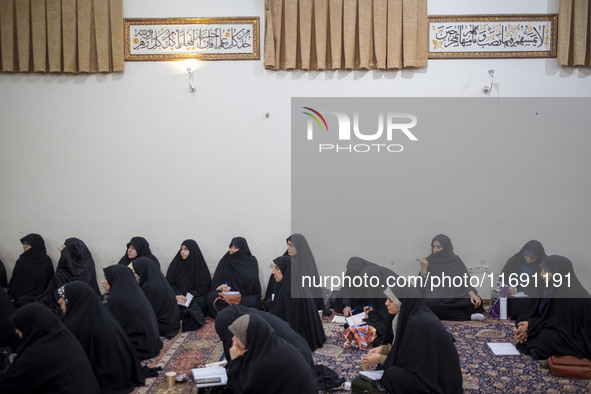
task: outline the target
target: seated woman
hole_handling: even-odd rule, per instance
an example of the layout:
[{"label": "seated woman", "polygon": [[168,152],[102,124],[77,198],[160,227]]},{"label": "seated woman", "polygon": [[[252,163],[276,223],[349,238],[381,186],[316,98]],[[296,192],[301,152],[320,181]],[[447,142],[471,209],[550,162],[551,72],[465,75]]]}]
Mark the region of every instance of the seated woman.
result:
[{"label": "seated woman", "polygon": [[[540,264],[546,257],[543,245],[539,241],[531,240],[526,243],[517,254],[509,258],[502,270],[501,274],[504,283],[508,288],[509,297],[508,300],[508,314],[512,320],[516,319],[526,306],[528,301],[527,298],[515,298],[511,296],[519,292],[523,292],[527,297],[535,291],[534,280],[533,276],[539,275],[540,271]],[[494,299],[498,298],[498,289],[494,293]],[[518,286],[509,286],[510,283],[516,284],[512,282],[517,282]],[[525,281],[523,276],[529,277]],[[492,296],[490,302],[494,302]]]},{"label": "seated woman", "polygon": [[317,394],[318,390],[316,379],[312,370],[298,350],[278,336],[264,319],[257,315],[246,315],[237,318],[228,328],[233,335],[233,344],[229,351],[230,357],[228,372],[228,385],[234,394],[248,393]]},{"label": "seated woman", "polygon": [[158,355],[163,345],[159,335],[158,322],[155,313],[146,297],[140,288],[131,269],[122,265],[113,265],[103,269],[105,276],[102,282],[104,288],[108,295],[106,306],[126,332],[141,361]]},{"label": "seated woman", "polygon": [[90,363],[83,349],[78,341],[68,330],[56,315],[48,308],[38,303],[31,303],[18,309],[11,318],[11,322],[17,333],[21,338],[21,344],[18,354],[12,364],[6,369],[0,372],[0,392],[4,394],[50,393],[74,393],[97,394],[101,392]]},{"label": "seated woman", "polygon": [[386,303],[390,316],[390,329],[385,344],[371,350],[363,357],[362,362],[369,367],[379,364],[379,369],[385,370],[380,384],[391,394],[416,392],[427,393],[463,393],[462,385],[463,381],[458,355],[452,335],[448,333],[438,318],[425,305],[414,288],[397,288],[388,289],[384,292],[387,297]]},{"label": "seated woman", "polygon": [[137,386],[144,385],[145,380],[138,356],[126,333],[113,316],[102,304],[92,288],[87,283],[80,281],[71,281],[59,289],[59,304],[64,315],[64,323],[73,335],[78,339],[90,361],[102,393],[130,393]]},{"label": "seated woman", "polygon": [[[175,294],[180,310],[183,331],[190,331],[197,330],[205,324],[205,315],[207,311],[206,297],[209,292],[211,285],[211,277],[210,272],[199,247],[196,241],[189,239],[183,242],[179,251],[170,264],[166,277]],[[194,296],[188,306],[179,305],[187,303],[187,292]]]},{"label": "seated woman", "polygon": [[118,264],[129,265],[132,261],[138,257],[146,257],[153,261],[157,264],[160,270],[160,264],[158,259],[152,254],[148,241],[142,237],[136,236],[131,239],[127,246],[126,252],[119,261]]},{"label": "seated woman", "polygon": [[591,301],[589,292],[583,287],[574,271],[572,261],[562,256],[552,255],[544,259],[540,265],[541,269],[540,278],[538,282],[539,290],[529,301],[528,305],[516,321],[515,339],[519,342],[516,347],[523,353],[531,355],[535,359],[546,359],[550,356],[570,356],[591,359]]},{"label": "seated woman", "polygon": [[158,323],[160,336],[166,337],[168,339],[173,338],[179,332],[180,324],[179,310],[177,301],[173,290],[162,273],[157,265],[151,260],[145,257],[139,257],[131,263],[134,272],[139,278],[139,284],[143,292],[150,303],[156,315]]},{"label": "seated woman", "polygon": [[296,296],[292,297],[292,269],[291,271],[292,258],[288,256],[281,256],[274,260],[275,266],[273,273],[275,277],[276,284],[270,300],[266,300],[272,314],[277,316],[285,321],[306,340],[309,346],[312,351],[322,347],[326,341],[326,337],[318,311],[313,299],[309,298],[299,298]]},{"label": "seated woman", "polygon": [[443,284],[443,277],[458,278],[471,278],[462,260],[454,253],[451,241],[445,234],[439,234],[432,239],[431,244],[432,253],[427,257],[420,260],[421,269],[419,274],[424,278],[432,277],[421,289],[425,304],[442,320],[462,321],[467,320],[484,320],[482,300],[477,294],[476,289],[470,286],[469,281],[462,280],[462,286],[443,286],[431,288],[430,283],[433,277],[439,278]]},{"label": "seated woman", "polygon": [[61,247],[58,248],[61,254],[55,274],[43,294],[37,300],[56,312],[59,310],[57,289],[72,281],[79,280],[88,283],[98,297],[101,294],[98,286],[95,268],[95,263],[91,254],[84,242],[76,238],[68,238]]},{"label": "seated woman", "polygon": [[29,234],[20,240],[24,251],[16,262],[9,285],[8,293],[12,300],[16,308],[18,308],[28,303],[33,302],[45,291],[54,274],[54,270],[52,262],[50,258],[47,254],[45,244],[43,238],[37,234]]},{"label": "seated woman", "polygon": [[[313,254],[306,238],[301,234],[292,234],[287,240],[288,247],[287,250],[288,255],[292,257],[292,261],[294,265],[295,283],[302,283],[301,278],[305,276],[312,278],[319,277],[316,263]],[[325,306],[323,298],[322,289],[318,287],[304,288],[299,287],[292,289],[293,293],[299,297],[304,296],[313,298],[315,302],[317,310],[322,310],[324,316],[329,316],[333,313]]]},{"label": "seated woman", "polygon": [[314,364],[311,351],[305,339],[299,334],[293,330],[289,324],[280,318],[270,313],[240,305],[231,305],[218,313],[215,320],[215,329],[223,345],[225,357],[230,361],[230,355],[229,350],[233,344],[232,339],[233,336],[227,328],[239,317],[248,314],[252,315],[254,314],[259,316],[267,322],[275,332],[277,336],[282,338],[293,346],[298,349],[308,364],[312,367]]},{"label": "seated woman", "polygon": [[242,237],[237,237],[232,239],[228,251],[219,262],[213,277],[211,290],[207,297],[207,305],[211,316],[215,317],[218,312],[229,305],[224,299],[224,295],[218,293],[223,292],[238,291],[241,296],[241,305],[261,309],[261,287],[259,277],[259,272],[257,259],[252,255],[246,240]]}]

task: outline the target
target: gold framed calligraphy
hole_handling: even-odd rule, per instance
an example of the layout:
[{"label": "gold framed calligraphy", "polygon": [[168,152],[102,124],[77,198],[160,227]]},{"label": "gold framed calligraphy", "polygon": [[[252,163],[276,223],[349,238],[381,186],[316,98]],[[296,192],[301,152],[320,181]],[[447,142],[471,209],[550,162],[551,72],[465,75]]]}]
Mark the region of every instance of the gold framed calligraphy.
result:
[{"label": "gold framed calligraphy", "polygon": [[258,60],[260,56],[259,33],[259,17],[230,17],[226,18],[174,18],[124,19],[125,61],[162,61],[192,59],[209,60]]},{"label": "gold framed calligraphy", "polygon": [[557,33],[557,14],[534,15],[486,15],[429,16],[429,58],[520,58],[543,57],[556,57]]}]

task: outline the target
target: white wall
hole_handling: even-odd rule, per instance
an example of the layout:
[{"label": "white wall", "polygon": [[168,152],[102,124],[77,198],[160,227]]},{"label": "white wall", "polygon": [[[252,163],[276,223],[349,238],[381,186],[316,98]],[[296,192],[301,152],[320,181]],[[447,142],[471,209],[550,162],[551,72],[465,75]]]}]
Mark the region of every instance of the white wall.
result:
[{"label": "white wall", "polygon": [[[262,61],[171,62],[126,62],[124,73],[104,75],[80,75],[0,74],[0,255],[9,273],[22,250],[18,239],[32,231],[43,235],[55,264],[58,258],[57,246],[73,235],[86,241],[97,263],[97,272],[120,259],[131,236],[142,235],[149,240],[165,270],[184,239],[193,237],[199,243],[212,271],[234,235],[246,236],[260,264],[264,284],[270,271],[269,262],[283,251],[290,231],[290,98],[299,96],[396,97],[482,97],[482,86],[489,83],[488,69],[495,69],[494,97],[589,97],[591,93],[591,70],[558,67],[555,59],[494,59],[486,60],[430,60],[428,68],[396,72],[370,71],[292,72],[265,71]],[[264,32],[264,2],[260,0],[177,0],[170,2],[151,0],[125,0],[124,11],[125,18],[162,17],[259,16]],[[429,0],[429,14],[514,13],[556,13],[559,0],[489,1]],[[583,266],[588,235],[575,233],[568,244],[543,238],[551,253],[564,254],[575,261],[580,276],[591,277],[591,268]],[[528,239],[512,239],[510,231],[497,244],[504,261]],[[198,92],[188,94],[186,66],[198,67],[193,80]],[[322,239],[309,240],[313,247],[321,248]],[[474,235],[467,231],[465,244],[471,245]],[[454,244],[465,243],[456,236]]]}]

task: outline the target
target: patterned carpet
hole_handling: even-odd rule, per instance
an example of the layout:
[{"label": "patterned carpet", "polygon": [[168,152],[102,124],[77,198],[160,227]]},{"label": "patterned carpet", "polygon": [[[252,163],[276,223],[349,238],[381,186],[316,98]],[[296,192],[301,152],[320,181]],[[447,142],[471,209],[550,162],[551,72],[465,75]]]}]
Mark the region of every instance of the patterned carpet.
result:
[{"label": "patterned carpet", "polygon": [[[508,341],[512,340],[513,323],[496,319],[487,314],[484,322],[444,322],[445,327],[455,336],[464,380],[465,393],[568,393],[591,393],[591,380],[582,380],[552,377],[544,361],[537,361],[528,356],[494,356],[486,344],[495,341]],[[173,371],[190,375],[191,369],[209,363],[220,361],[223,357],[223,350],[214,329],[213,320],[208,319],[206,325],[197,332],[182,333],[166,343],[160,355],[151,361],[151,366],[161,366],[163,370],[158,378],[147,379],[146,386],[134,390],[136,394],[157,393],[174,393],[185,394],[198,392],[190,380],[186,382],[177,384],[172,390],[167,387],[164,372]],[[326,317],[322,319],[328,340],[324,347],[314,353],[315,363],[329,366],[350,382],[360,371],[361,357],[365,352],[357,349],[343,349],[342,325],[329,322],[332,318]],[[334,393],[348,393],[344,390],[335,390]]]}]

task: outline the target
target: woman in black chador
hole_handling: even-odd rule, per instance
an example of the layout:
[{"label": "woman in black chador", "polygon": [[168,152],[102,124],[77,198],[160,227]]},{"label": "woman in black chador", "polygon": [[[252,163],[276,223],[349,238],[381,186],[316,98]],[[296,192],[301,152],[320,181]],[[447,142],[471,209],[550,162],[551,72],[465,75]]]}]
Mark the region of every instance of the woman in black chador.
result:
[{"label": "woman in black chador", "polygon": [[65,315],[64,320],[65,325],[78,340],[88,356],[102,393],[122,394],[131,392],[137,386],[144,385],[145,380],[138,356],[126,333],[111,313],[107,310],[87,283],[80,281],[73,281],[58,289],[60,306]]},{"label": "woman in black chador", "polygon": [[210,272],[199,247],[196,241],[189,239],[182,242],[180,249],[170,264],[166,277],[175,294],[178,304],[185,304],[187,301],[187,293],[190,293],[193,297],[189,305],[185,306],[179,305],[183,331],[188,331],[197,330],[205,324],[205,315],[207,311],[206,297],[210,290],[211,284],[211,277]]},{"label": "woman in black chador", "polygon": [[112,265],[104,269],[105,276],[102,282],[105,290],[109,293],[106,304],[108,309],[114,316],[126,332],[141,360],[147,359],[158,355],[163,345],[159,335],[158,322],[155,313],[146,297],[140,288],[132,271],[128,267],[121,265]]},{"label": "woman in black chador", "polygon": [[273,393],[292,394],[318,394],[317,382],[312,370],[298,350],[278,336],[267,322],[259,316],[246,314],[236,319],[228,328],[234,334],[232,346],[229,351],[230,355],[230,360],[228,368],[228,386],[234,394],[246,393],[269,394]]},{"label": "woman in black chador", "polygon": [[448,333],[438,318],[425,305],[414,288],[405,288],[398,287],[385,290],[387,308],[390,316],[388,325],[389,329],[383,345],[369,351],[362,361],[369,366],[378,365],[378,369],[383,369],[384,373],[381,382],[388,393],[462,393],[462,375],[458,355],[452,335]]},{"label": "woman in black chador", "polygon": [[54,274],[54,270],[52,262],[46,251],[45,243],[42,237],[37,234],[29,234],[20,240],[23,246],[24,251],[16,262],[9,285],[8,293],[12,300],[16,308],[18,308],[28,303],[33,302],[45,291]]},{"label": "woman in black chador", "polygon": [[139,278],[139,284],[146,297],[150,303],[156,315],[158,322],[160,335],[169,339],[174,337],[179,331],[180,325],[179,310],[177,301],[173,290],[162,273],[157,265],[151,260],[145,257],[141,257],[134,260],[131,264],[135,273]]},{"label": "woman in black chador", "polygon": [[314,300],[310,298],[303,298],[295,296],[292,292],[292,258],[288,256],[282,256],[274,259],[275,267],[272,273],[275,277],[274,289],[269,300],[265,300],[270,312],[289,323],[291,327],[303,337],[307,342],[312,351],[322,347],[326,340],[326,338],[321,320]]},{"label": "woman in black chador", "polygon": [[126,252],[119,261],[117,264],[128,265],[135,259],[139,257],[146,257],[153,261],[157,264],[160,270],[160,264],[158,259],[152,254],[148,241],[142,237],[136,236],[131,239],[127,246]]},{"label": "woman in black chador", "polygon": [[81,345],[60,320],[50,309],[38,303],[31,303],[20,308],[14,314],[11,319],[11,323],[21,338],[21,344],[14,362],[6,369],[0,372],[0,393],[7,394],[50,393],[74,393],[97,394],[101,392],[90,363]]},{"label": "woman in black chador", "polygon": [[69,238],[65,240],[64,245],[59,248],[61,255],[55,274],[43,295],[39,296],[39,301],[55,311],[59,311],[57,289],[70,282],[77,280],[87,282],[97,296],[100,296],[95,269],[95,263],[91,254],[84,242],[77,238]]},{"label": "woman in black chador", "polygon": [[538,281],[538,291],[529,301],[528,305],[516,321],[517,329],[514,336],[518,342],[517,348],[522,352],[530,355],[536,359],[545,359],[551,356],[570,356],[591,359],[591,301],[589,293],[581,284],[573,269],[573,265],[570,260],[562,256],[552,255],[544,259],[540,265],[541,269],[540,277]]},{"label": "woman in black chador", "polygon": [[288,323],[280,318],[268,312],[239,305],[232,305],[219,312],[215,320],[215,329],[223,345],[225,357],[228,361],[230,358],[229,349],[231,348],[233,335],[228,328],[238,317],[248,314],[256,314],[265,320],[271,327],[275,331],[276,335],[282,338],[293,346],[298,349],[308,364],[312,367],[314,366],[311,349],[306,341],[301,335],[294,331]]},{"label": "woman in black chador", "polygon": [[246,240],[242,237],[233,238],[229,246],[229,250],[222,258],[218,264],[212,280],[211,290],[207,297],[207,303],[210,314],[215,317],[217,312],[230,305],[221,299],[218,299],[219,292],[238,291],[241,295],[241,305],[261,309],[261,287],[259,277],[259,272],[257,259],[252,255]]},{"label": "woman in black chador", "polygon": [[[540,271],[540,263],[547,257],[543,246],[539,241],[531,240],[526,243],[515,255],[509,258],[502,270],[501,275],[503,279],[504,285],[508,287],[509,298],[508,299],[508,313],[512,320],[516,319],[526,306],[528,302],[527,298],[515,298],[511,296],[522,291],[525,295],[529,296],[535,293],[535,281],[533,277],[539,275]],[[523,276],[528,276],[527,280],[523,280]],[[517,286],[510,286],[510,284],[517,284]]]},{"label": "woman in black chador", "polygon": [[[432,239],[431,246],[432,253],[427,257],[420,260],[420,275],[424,278],[430,278],[421,289],[425,304],[441,319],[457,321],[470,320],[484,320],[482,300],[477,294],[476,288],[471,287],[469,281],[470,275],[462,260],[454,253],[451,241],[445,234],[439,234]],[[462,278],[461,286],[449,285],[430,288],[431,282],[435,276],[443,282],[444,276],[452,278],[452,284],[454,278]],[[455,279],[457,284],[460,279]]]}]

